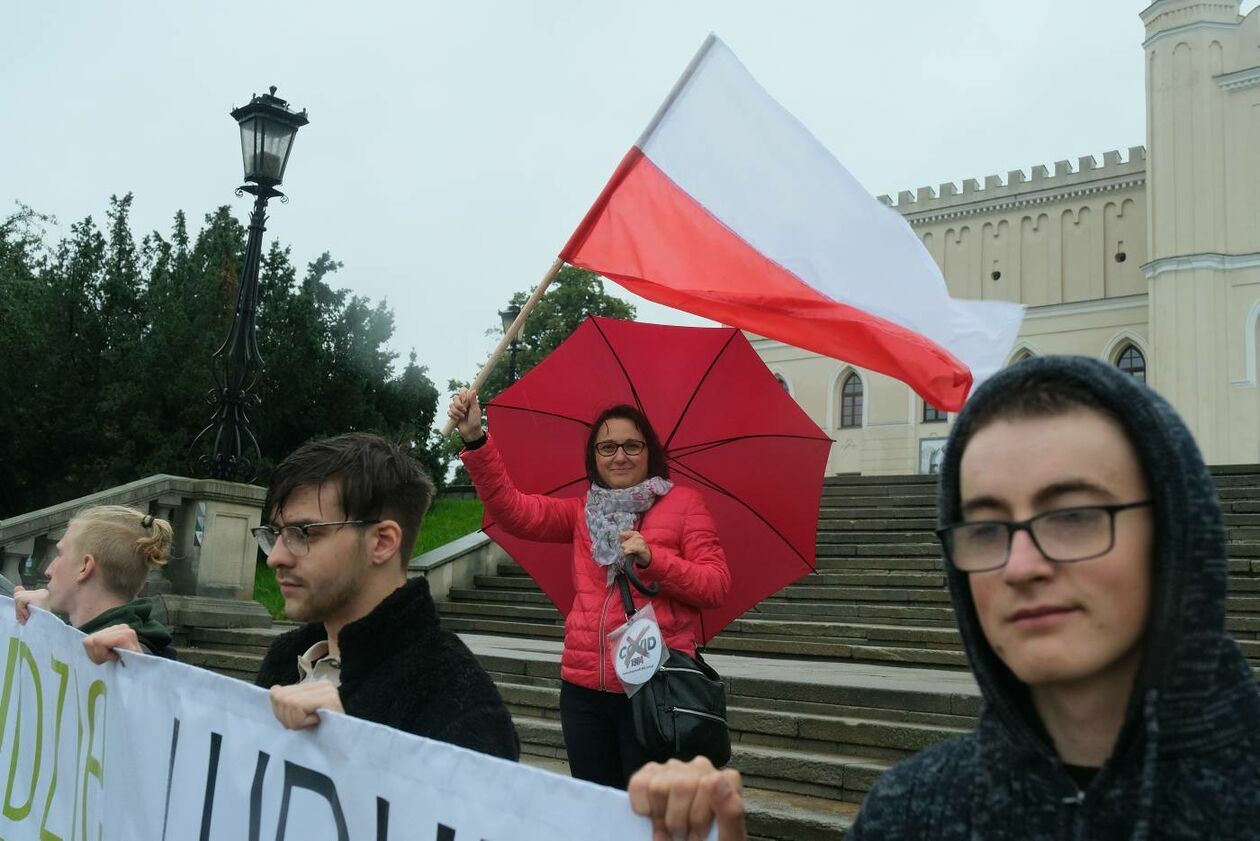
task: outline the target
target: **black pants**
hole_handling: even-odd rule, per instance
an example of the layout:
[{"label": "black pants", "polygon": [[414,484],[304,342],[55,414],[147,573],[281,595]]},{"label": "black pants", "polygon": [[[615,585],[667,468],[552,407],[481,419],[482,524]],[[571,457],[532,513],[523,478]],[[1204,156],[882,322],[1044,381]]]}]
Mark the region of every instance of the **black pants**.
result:
[{"label": "black pants", "polygon": [[632,774],[649,760],[637,742],[630,713],[630,699],[621,692],[604,692],[585,688],[566,681],[562,683],[560,699],[561,722],[571,775],[576,778],[615,788],[625,789]]}]

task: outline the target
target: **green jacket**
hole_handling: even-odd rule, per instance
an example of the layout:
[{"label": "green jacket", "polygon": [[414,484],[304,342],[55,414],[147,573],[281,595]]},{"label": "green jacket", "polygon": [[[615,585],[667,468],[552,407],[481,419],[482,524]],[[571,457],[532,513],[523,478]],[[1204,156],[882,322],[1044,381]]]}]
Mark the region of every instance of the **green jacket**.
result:
[{"label": "green jacket", "polygon": [[169,632],[162,624],[151,618],[153,603],[149,598],[138,599],[103,612],[77,629],[88,634],[119,624],[126,624],[135,630],[142,648],[147,653],[175,660],[175,652],[171,644],[172,638]]}]

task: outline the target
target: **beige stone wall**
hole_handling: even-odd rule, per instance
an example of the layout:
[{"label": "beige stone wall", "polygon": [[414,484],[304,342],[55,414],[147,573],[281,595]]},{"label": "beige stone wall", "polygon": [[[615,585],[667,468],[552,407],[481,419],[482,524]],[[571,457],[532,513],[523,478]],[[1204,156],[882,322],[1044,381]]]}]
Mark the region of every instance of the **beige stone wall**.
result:
[{"label": "beige stone wall", "polygon": [[1151,259],[1145,268],[1149,284],[1153,385],[1183,413],[1209,462],[1260,462],[1260,391],[1256,385],[1255,311],[1260,305],[1260,9],[1240,20],[1235,0],[1162,0],[1145,9],[1149,159],[1148,231]]},{"label": "beige stone wall", "polygon": [[[1114,361],[1128,344],[1145,356],[1148,381],[1185,415],[1210,463],[1260,463],[1260,8],[1241,18],[1239,0],[1158,0],[1141,13],[1146,30],[1148,146],[1041,166],[880,198],[905,216],[939,266],[954,297],[1021,301],[1029,308],[1013,358],[1021,354],[1082,354]],[[768,340],[754,338],[754,346],[814,419],[834,439],[831,472],[908,473],[920,470],[922,443],[946,435],[950,423],[922,423],[923,402],[904,385],[880,374],[858,371],[864,385],[864,417],[861,429],[840,428],[840,387],[852,367]]]}]

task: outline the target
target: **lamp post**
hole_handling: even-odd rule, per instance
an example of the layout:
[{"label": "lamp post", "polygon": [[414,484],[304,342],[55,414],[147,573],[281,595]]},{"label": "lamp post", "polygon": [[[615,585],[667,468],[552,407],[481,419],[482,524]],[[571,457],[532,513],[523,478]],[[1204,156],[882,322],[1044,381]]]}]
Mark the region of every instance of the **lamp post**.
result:
[{"label": "lamp post", "polygon": [[258,280],[267,203],[274,196],[287,203],[287,197],[279,191],[296,131],[309,122],[305,110],[297,114],[289,109],[287,102],[275,95],[275,85],[265,94],[253,96],[249,103],[230,112],[239,124],[246,184],[235,190],[238,196],[248,192],[255,196],[233,318],[227,337],[211,359],[212,386],[206,400],[214,408],[210,422],[194,439],[188,456],[193,474],[215,479],[250,481],[255,477],[261,453],[249,414],[260,402],[253,391],[262,361],[256,341],[256,315],[258,299]]},{"label": "lamp post", "polygon": [[[507,386],[513,385],[517,378],[516,357],[519,344],[518,336],[514,335],[509,345],[509,365],[507,377]],[[507,333],[520,314],[522,308],[513,302],[506,309],[499,312],[502,322],[504,333]]]}]

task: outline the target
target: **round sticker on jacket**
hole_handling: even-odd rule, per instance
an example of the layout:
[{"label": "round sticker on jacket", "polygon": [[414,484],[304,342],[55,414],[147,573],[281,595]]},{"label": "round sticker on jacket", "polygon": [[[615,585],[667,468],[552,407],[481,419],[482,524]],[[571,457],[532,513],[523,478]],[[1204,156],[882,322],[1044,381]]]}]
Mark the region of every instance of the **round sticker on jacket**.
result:
[{"label": "round sticker on jacket", "polygon": [[639,617],[631,620],[626,627],[615,652],[614,663],[618,678],[624,684],[640,685],[647,682],[656,672],[660,666],[665,647],[658,624],[654,620],[643,617]]}]

